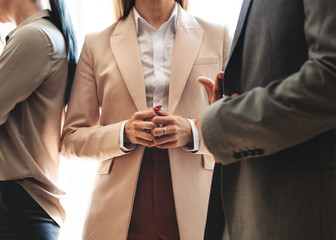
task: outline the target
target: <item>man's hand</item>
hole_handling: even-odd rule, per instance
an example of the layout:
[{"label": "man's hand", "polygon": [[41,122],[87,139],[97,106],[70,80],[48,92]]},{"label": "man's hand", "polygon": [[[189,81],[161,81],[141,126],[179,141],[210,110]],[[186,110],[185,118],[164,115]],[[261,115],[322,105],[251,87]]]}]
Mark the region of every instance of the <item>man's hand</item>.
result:
[{"label": "man's hand", "polygon": [[215,82],[209,78],[205,77],[200,77],[196,80],[204,86],[208,95],[208,100],[209,104],[211,104],[223,97],[222,81],[224,73],[223,72],[219,72],[216,77]]},{"label": "man's hand", "polygon": [[[221,98],[223,97],[222,81],[224,74],[223,72],[219,72],[217,75],[215,82],[209,78],[205,77],[198,77],[197,80],[200,83],[204,86],[208,96],[208,99],[209,105],[215,102]],[[199,140],[204,141],[202,134],[201,127],[201,117],[198,117],[195,122],[199,135]]]},{"label": "man's hand", "polygon": [[[205,87],[208,97],[208,99],[209,105],[213,103],[222,98],[223,98],[223,95],[222,82],[224,74],[223,72],[219,72],[216,77],[215,82],[210,79],[206,77],[200,77],[196,80],[200,83]],[[202,141],[205,145],[204,139],[202,134],[201,125],[201,123],[202,119],[200,115],[196,120],[195,124],[198,131],[200,141]],[[235,97],[240,96],[236,93],[235,93],[230,97]],[[221,162],[216,159],[215,160],[216,164]]]}]

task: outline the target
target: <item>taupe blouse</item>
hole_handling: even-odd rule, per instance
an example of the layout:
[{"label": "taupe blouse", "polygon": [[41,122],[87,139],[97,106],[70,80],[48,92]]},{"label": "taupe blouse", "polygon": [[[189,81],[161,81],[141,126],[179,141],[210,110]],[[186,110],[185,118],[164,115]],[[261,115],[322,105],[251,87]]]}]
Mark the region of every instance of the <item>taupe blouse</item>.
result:
[{"label": "taupe blouse", "polygon": [[8,35],[6,45],[0,57],[0,181],[15,180],[31,195],[52,218],[60,225],[64,219],[65,213],[60,203],[60,199],[64,196],[64,192],[57,186],[59,166],[59,149],[62,115],[64,111],[64,95],[66,84],[68,67],[65,43],[62,33],[47,19],[51,17],[48,10],[43,10],[27,19]]}]

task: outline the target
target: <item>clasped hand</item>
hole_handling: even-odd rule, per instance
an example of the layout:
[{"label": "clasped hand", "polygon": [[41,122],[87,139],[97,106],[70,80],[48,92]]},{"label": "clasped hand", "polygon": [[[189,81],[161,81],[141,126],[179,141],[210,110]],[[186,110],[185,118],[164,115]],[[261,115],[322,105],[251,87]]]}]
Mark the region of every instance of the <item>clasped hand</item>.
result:
[{"label": "clasped hand", "polygon": [[124,141],[149,147],[156,147],[161,149],[176,148],[184,146],[192,142],[193,141],[192,130],[189,122],[184,118],[180,116],[175,115],[171,115],[164,111],[160,109],[151,108],[144,111],[134,113],[132,117],[126,122],[124,132]]}]

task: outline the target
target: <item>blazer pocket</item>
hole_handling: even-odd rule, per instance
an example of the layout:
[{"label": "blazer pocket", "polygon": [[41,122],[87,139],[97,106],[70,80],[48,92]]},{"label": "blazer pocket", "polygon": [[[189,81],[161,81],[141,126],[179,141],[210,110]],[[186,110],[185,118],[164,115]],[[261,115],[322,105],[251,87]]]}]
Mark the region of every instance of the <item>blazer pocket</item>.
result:
[{"label": "blazer pocket", "polygon": [[203,165],[204,169],[209,170],[214,170],[215,163],[214,159],[212,155],[203,155]]},{"label": "blazer pocket", "polygon": [[219,64],[219,60],[218,56],[214,56],[212,57],[207,57],[197,58],[194,63],[194,65],[206,65]]},{"label": "blazer pocket", "polygon": [[97,174],[102,175],[111,173],[110,172],[112,167],[113,159],[113,158],[106,160],[99,163],[97,170]]}]

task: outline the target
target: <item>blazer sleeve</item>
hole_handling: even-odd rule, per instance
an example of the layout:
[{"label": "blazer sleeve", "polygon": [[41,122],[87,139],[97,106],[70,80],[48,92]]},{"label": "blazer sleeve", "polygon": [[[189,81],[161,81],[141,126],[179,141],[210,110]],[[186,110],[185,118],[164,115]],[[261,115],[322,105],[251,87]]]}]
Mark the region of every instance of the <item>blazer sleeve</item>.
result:
[{"label": "blazer sleeve", "polygon": [[126,154],[119,148],[119,133],[123,122],[120,122],[103,126],[99,124],[100,118],[100,104],[98,99],[96,82],[94,72],[94,61],[93,63],[90,47],[90,38],[86,36],[86,38],[78,64],[72,89],[62,136],[62,141],[61,154],[67,158],[76,157],[92,159],[100,161],[106,160]]},{"label": "blazer sleeve", "polygon": [[336,2],[327,0],[303,0],[305,15],[304,29],[309,49],[308,58],[299,71],[282,80],[274,81],[264,88],[257,87],[236,98],[219,100],[204,111],[202,122],[202,131],[207,148],[224,164],[230,163],[242,160],[244,156],[237,154],[243,150],[255,149],[257,154],[268,155],[304,142],[336,127],[336,32],[335,28],[336,18]]}]

